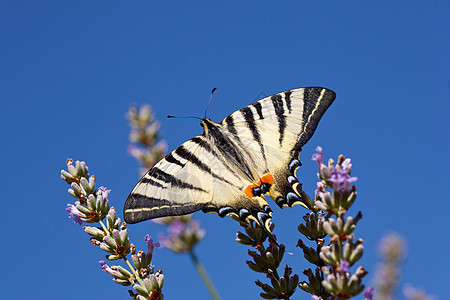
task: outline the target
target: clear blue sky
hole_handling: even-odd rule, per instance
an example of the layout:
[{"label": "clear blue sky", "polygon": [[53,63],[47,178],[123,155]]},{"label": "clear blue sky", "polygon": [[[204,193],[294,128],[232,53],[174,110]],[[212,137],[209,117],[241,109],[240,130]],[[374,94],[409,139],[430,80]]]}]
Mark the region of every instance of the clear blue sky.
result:
[{"label": "clear blue sky", "polygon": [[[323,118],[315,135],[304,149],[299,177],[310,194],[315,190],[316,166],[310,158],[316,146],[321,144],[327,157],[342,153],[352,158],[359,196],[351,214],[361,210],[364,216],[355,233],[365,241],[364,267],[371,273],[365,278],[368,285],[378,260],[375,253],[376,242],[387,232],[396,231],[406,236],[410,254],[404,265],[403,281],[423,288],[442,299],[450,299],[448,267],[449,236],[448,213],[450,208],[448,190],[450,110],[449,1],[402,1],[227,1],[223,3],[207,1],[2,1],[0,5],[0,34],[1,164],[2,208],[0,214],[2,233],[1,299],[127,299],[126,289],[113,283],[97,263],[104,253],[91,246],[81,227],[67,220],[66,203],[74,200],[66,193],[68,186],[58,177],[67,157],[85,161],[96,176],[98,184],[111,188],[110,202],[121,212],[126,197],[138,179],[138,164],[127,155],[128,129],[124,116],[131,103],[151,103],[162,124],[163,134],[171,149],[202,131],[197,120],[167,120],[166,115],[202,115],[212,87],[218,88],[209,111],[210,118],[217,121],[249,103],[260,93],[268,95],[288,89],[315,85],[327,87],[337,92],[337,99]],[[234,242],[237,222],[210,214],[197,213],[207,233],[197,252],[224,299],[257,299],[260,290],[252,282],[262,278],[246,268],[247,248]],[[210,299],[187,256],[156,250],[153,263],[165,272],[165,299]],[[286,260],[299,273],[307,266],[295,245],[299,235],[296,228],[305,212],[302,207],[280,210],[272,205],[279,238],[294,255]],[[157,237],[160,227],[149,222],[131,226],[133,242],[143,249],[145,233]],[[299,291],[293,299],[310,299]]]}]

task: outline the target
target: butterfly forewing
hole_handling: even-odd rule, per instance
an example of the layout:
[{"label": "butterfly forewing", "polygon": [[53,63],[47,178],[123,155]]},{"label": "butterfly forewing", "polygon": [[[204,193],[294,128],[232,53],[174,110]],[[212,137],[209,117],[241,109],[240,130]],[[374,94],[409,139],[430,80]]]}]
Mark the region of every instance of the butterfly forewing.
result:
[{"label": "butterfly forewing", "polygon": [[204,156],[203,152],[206,151],[195,141],[203,139],[203,136],[198,136],[186,142],[170,153],[145,174],[140,181],[131,192],[125,204],[124,215],[126,222],[130,223],[134,223],[149,219],[165,216],[174,215],[182,215],[194,212],[203,208],[212,198],[212,181],[202,181],[205,175],[203,170],[204,166],[197,158],[199,156]]}]

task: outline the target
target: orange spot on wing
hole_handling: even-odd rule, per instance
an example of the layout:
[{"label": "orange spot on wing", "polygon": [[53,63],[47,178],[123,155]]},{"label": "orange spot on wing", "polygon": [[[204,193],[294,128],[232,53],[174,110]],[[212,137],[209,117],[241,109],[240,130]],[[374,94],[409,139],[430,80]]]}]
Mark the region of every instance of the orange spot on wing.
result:
[{"label": "orange spot on wing", "polygon": [[272,185],[274,183],[274,179],[272,175],[269,173],[260,178],[259,182],[258,180],[258,185],[261,185],[262,183],[266,183],[270,185]]},{"label": "orange spot on wing", "polygon": [[253,192],[253,188],[257,187],[256,185],[252,184],[253,185],[249,185],[244,189],[244,193],[250,198],[253,198],[254,196]]}]

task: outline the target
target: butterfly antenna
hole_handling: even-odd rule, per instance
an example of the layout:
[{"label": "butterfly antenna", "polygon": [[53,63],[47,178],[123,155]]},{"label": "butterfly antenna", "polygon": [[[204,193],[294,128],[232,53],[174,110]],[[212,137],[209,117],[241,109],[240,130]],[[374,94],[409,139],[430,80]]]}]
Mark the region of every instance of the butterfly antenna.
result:
[{"label": "butterfly antenna", "polygon": [[207,111],[211,102],[214,91],[215,93],[216,88],[213,88],[211,92],[210,99],[205,111],[204,118],[206,118]]},{"label": "butterfly antenna", "polygon": [[168,115],[167,118],[193,118],[197,119],[202,120],[200,117],[190,116],[182,117],[170,115]]}]

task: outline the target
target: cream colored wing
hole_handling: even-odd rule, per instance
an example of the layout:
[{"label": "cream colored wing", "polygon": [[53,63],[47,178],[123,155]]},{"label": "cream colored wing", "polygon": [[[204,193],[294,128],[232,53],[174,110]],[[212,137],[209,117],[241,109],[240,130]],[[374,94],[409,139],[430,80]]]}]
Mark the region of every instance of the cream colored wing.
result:
[{"label": "cream colored wing", "polygon": [[230,138],[240,147],[240,151],[247,154],[254,163],[252,173],[256,174],[256,180],[268,174],[272,175],[274,182],[267,193],[280,207],[291,206],[297,204],[308,205],[301,197],[301,186],[298,182],[295,175],[297,169],[300,165],[299,156],[302,147],[312,136],[322,115],[335,99],[335,93],[328,89],[316,87],[289,90],[263,99],[243,108],[224,119],[221,123],[230,134]]},{"label": "cream colored wing", "polygon": [[286,91],[258,101],[232,114],[219,123],[215,123],[206,118],[202,120],[204,133],[186,142],[168,155],[148,171],[132,191],[126,201],[124,211],[125,222],[132,223],[159,217],[188,214],[199,210],[216,213],[220,216],[235,215],[244,221],[251,218],[263,225],[267,230],[272,212],[264,198],[264,194],[268,194],[280,207],[301,204],[305,205],[300,196],[301,187],[295,177],[295,172],[300,165],[298,158],[302,147],[311,137],[320,119],[335,97],[334,91],[323,88],[313,87]]},{"label": "cream colored wing", "polygon": [[247,198],[242,192],[243,188],[250,183],[247,179],[241,177],[234,166],[227,161],[225,157],[221,156],[215,147],[208,142],[208,138],[202,135],[188,141],[170,153],[145,174],[129,195],[124,208],[124,218],[127,223],[135,223],[154,218],[188,214],[199,210],[216,213],[222,217],[232,214],[237,215],[244,221],[248,218],[257,219],[259,211],[265,211],[264,215],[260,213],[258,222],[265,223],[266,219],[270,218],[270,209],[263,197]]},{"label": "cream colored wing", "polygon": [[135,223],[149,219],[166,216],[182,215],[191,213],[201,209],[212,199],[212,185],[210,181],[202,181],[203,173],[208,170],[206,166],[199,161],[198,164],[190,163],[192,161],[196,162],[195,158],[199,155],[199,144],[194,141],[203,139],[200,135],[186,142],[161,160],[145,174],[129,195],[126,201],[124,209],[124,218],[127,223]]}]

